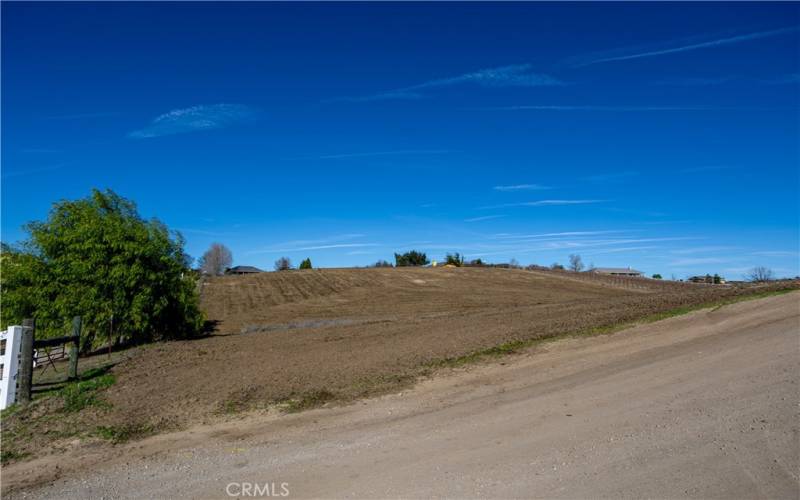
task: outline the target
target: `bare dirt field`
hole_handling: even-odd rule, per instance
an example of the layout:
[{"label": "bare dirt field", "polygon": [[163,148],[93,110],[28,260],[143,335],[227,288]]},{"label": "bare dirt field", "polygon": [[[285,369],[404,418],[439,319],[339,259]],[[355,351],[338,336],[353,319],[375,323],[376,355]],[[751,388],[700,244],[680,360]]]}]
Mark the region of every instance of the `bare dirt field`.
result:
[{"label": "bare dirt field", "polygon": [[[242,483],[275,484],[278,492],[284,482],[291,497],[410,498],[797,498],[800,493],[800,415],[798,411],[798,383],[800,379],[800,296],[797,292],[694,312],[608,335],[540,343],[498,363],[475,365],[427,379],[410,389],[352,404],[288,415],[251,413],[231,421],[148,438],[113,450],[17,464],[4,472],[4,483],[39,485],[32,490],[17,490],[11,497],[60,498],[221,498],[242,493]],[[71,473],[45,486],[43,473],[59,464]]]},{"label": "bare dirt field", "polygon": [[[593,278],[566,273],[485,268],[405,269],[401,268],[299,271],[213,278],[202,286],[202,305],[217,329],[213,335],[195,340],[160,343],[120,353],[117,362],[78,398],[77,403],[63,394],[42,394],[30,407],[3,415],[3,451],[6,464],[48,455],[119,443],[156,433],[237,418],[243,411],[292,411],[379,394],[412,384],[418,378],[475,357],[474,353],[507,353],[532,341],[565,334],[599,333],[610,327],[681,308],[787,287],[797,288],[797,283],[785,283],[766,287],[738,286],[721,287],[641,280]],[[101,364],[90,360],[82,365]]]}]

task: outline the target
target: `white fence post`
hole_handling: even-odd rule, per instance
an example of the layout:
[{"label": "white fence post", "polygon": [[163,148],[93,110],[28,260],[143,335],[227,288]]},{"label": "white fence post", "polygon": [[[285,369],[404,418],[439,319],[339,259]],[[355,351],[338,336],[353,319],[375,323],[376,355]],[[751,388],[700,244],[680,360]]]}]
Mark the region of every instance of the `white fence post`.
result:
[{"label": "white fence post", "polygon": [[22,326],[9,326],[6,331],[0,332],[0,340],[5,340],[5,349],[3,354],[0,358],[0,365],[2,365],[2,379],[0,379],[0,409],[5,409],[16,401],[16,385],[19,367],[19,360],[22,332]]}]

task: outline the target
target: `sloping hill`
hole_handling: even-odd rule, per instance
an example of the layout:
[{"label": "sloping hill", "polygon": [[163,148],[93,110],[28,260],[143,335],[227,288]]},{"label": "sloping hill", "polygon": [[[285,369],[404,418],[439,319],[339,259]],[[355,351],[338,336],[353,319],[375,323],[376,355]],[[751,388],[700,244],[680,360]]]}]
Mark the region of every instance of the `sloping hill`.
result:
[{"label": "sloping hill", "polygon": [[[246,410],[274,408],[276,404],[296,410],[334,400],[345,400],[396,389],[454,360],[475,359],[475,353],[506,353],[524,342],[568,333],[589,332],[668,310],[761,291],[752,287],[720,287],[663,283],[650,280],[605,279],[567,273],[488,268],[344,269],[298,271],[215,278],[203,284],[202,305],[209,319],[217,323],[216,333],[200,339],[157,343],[117,354],[127,359],[113,367],[105,384],[85,400],[88,407],[78,412],[64,411],[64,400],[57,394],[39,399],[27,409],[3,418],[3,447],[22,454],[53,448],[50,436],[63,436],[65,448],[79,434],[127,439],[158,430],[179,427]],[[777,288],[798,287],[794,284],[777,284]]]},{"label": "sloping hill", "polygon": [[594,277],[579,277],[570,273],[491,268],[372,268],[368,269],[331,269],[270,273],[212,278],[202,286],[202,304],[210,319],[218,322],[218,330],[222,332],[239,332],[243,328],[311,318],[417,318],[438,314],[448,316],[461,316],[483,310],[495,313],[506,308],[555,305],[593,301],[605,301],[619,297],[651,292],[663,292],[665,288],[696,291],[697,287],[646,280]]}]

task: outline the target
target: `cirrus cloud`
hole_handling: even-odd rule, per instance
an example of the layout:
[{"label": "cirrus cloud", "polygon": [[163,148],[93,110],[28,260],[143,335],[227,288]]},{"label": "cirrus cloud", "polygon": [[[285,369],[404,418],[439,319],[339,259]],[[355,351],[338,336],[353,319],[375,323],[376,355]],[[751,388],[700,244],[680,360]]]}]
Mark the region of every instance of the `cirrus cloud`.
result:
[{"label": "cirrus cloud", "polygon": [[256,111],[248,106],[237,104],[213,104],[211,105],[199,105],[181,109],[172,110],[157,117],[146,127],[129,133],[128,137],[136,139],[150,138],[192,132],[224,128],[256,116]]},{"label": "cirrus cloud", "polygon": [[425,97],[420,91],[469,84],[485,87],[530,87],[564,85],[565,83],[547,74],[531,73],[531,64],[519,64],[485,69],[450,77],[434,79],[410,86],[363,96],[333,98],[331,101],[359,102],[366,102],[388,100],[413,100]]}]

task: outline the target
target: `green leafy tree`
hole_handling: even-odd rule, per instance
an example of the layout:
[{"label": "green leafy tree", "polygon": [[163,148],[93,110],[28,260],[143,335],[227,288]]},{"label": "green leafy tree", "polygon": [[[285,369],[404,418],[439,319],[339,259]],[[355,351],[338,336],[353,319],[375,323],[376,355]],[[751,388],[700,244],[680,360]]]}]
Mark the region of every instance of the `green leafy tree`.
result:
[{"label": "green leafy tree", "polygon": [[172,232],[158,220],[143,220],[138,213],[135,204],[111,191],[94,190],[89,197],[73,201],[61,201],[54,204],[46,221],[32,222],[24,226],[30,237],[17,248],[4,247],[2,255],[2,325],[18,324],[25,318],[35,318],[42,327],[37,333],[43,336],[64,335],[73,316],[80,315],[83,321],[83,348],[87,349],[106,341],[120,340],[138,343],[159,339],[188,337],[201,332],[204,318],[199,308],[195,273],[189,271],[191,259],[183,251],[184,242],[179,233]]},{"label": "green leafy tree", "polygon": [[662,279],[662,275],[661,275],[657,273],[652,275],[652,279],[662,280],[660,279]]},{"label": "green leafy tree", "polygon": [[453,254],[446,254],[445,261],[445,265],[453,265],[459,267],[463,266],[464,262],[464,257],[457,252]]},{"label": "green leafy tree", "polygon": [[310,258],[307,258],[300,262],[299,269],[312,269],[312,264]]},{"label": "green leafy tree", "polygon": [[420,252],[413,250],[402,254],[394,253],[397,268],[398,267],[411,266],[420,266],[427,265],[429,261],[425,253]]}]

